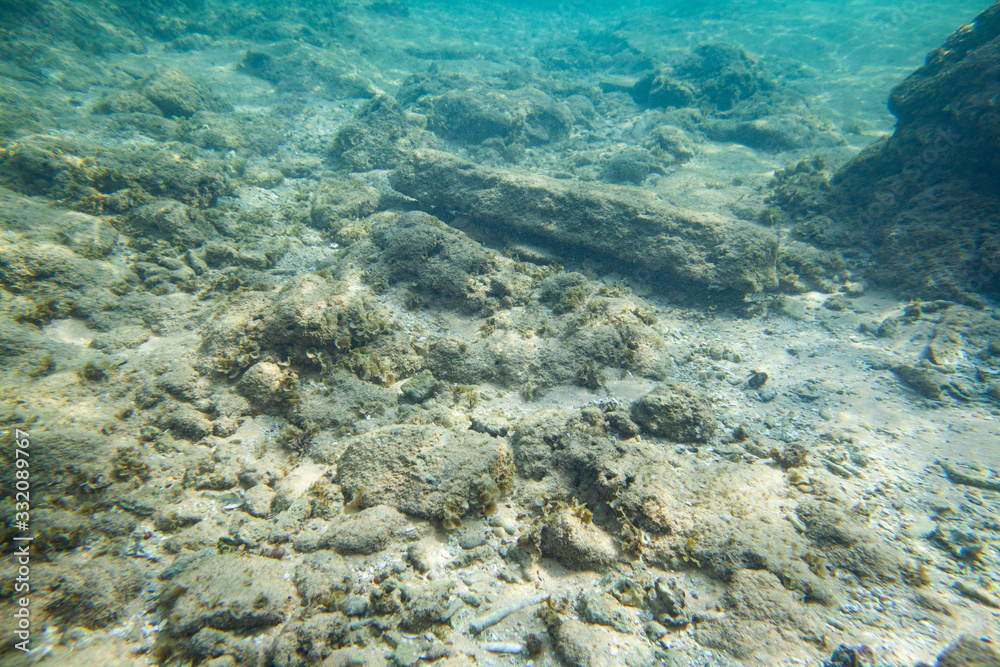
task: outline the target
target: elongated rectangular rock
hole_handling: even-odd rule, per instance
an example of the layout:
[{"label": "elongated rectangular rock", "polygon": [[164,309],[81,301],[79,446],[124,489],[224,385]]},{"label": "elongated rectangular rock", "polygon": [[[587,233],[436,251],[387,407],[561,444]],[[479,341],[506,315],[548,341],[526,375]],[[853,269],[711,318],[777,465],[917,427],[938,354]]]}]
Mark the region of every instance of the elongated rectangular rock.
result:
[{"label": "elongated rectangular rock", "polygon": [[560,180],[541,176],[481,167],[446,153],[430,150],[413,151],[390,175],[390,186],[417,201],[421,208],[437,215],[466,215],[473,224],[527,234],[557,247],[586,251],[651,272],[653,282],[684,291],[716,289],[739,294],[753,293],[777,287],[776,266],[778,243],[774,234],[758,225],[712,213],[697,212],[672,206],[639,189]]}]

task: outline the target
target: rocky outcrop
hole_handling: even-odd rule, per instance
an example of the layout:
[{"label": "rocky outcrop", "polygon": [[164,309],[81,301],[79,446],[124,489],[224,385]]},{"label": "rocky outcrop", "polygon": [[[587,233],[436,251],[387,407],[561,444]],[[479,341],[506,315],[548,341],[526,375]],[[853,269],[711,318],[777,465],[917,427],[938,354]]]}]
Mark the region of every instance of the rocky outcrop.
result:
[{"label": "rocky outcrop", "polygon": [[925,64],[892,90],[888,106],[899,121],[893,135],[863,151],[832,179],[832,218],[864,239],[875,259],[869,273],[876,281],[898,288],[904,296],[951,299],[969,303],[981,302],[980,292],[995,293],[1000,289],[1000,228],[997,210],[1000,187],[1000,115],[996,102],[1000,93],[1000,3],[996,3],[968,25],[961,27],[938,49],[929,54]]},{"label": "rocky outcrop", "polygon": [[534,175],[480,167],[449,154],[430,150],[415,150],[390,176],[391,186],[415,200],[420,207],[438,215],[467,216],[471,223],[499,234],[532,238],[564,252],[583,252],[651,273],[652,281],[679,291],[716,290],[741,295],[777,287],[775,265],[778,249],[777,238],[768,230],[751,223],[710,213],[695,212],[670,205],[639,190],[565,181]]}]

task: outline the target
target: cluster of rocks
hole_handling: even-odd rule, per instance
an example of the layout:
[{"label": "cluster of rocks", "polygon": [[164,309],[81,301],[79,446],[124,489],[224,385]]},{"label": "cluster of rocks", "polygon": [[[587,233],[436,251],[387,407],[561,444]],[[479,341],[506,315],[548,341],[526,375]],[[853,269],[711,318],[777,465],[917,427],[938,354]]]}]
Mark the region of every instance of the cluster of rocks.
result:
[{"label": "cluster of rocks", "polygon": [[[0,424],[32,431],[33,519],[38,619],[68,630],[37,656],[86,665],[108,647],[168,660],[224,665],[482,664],[493,654],[514,654],[571,665],[607,664],[610,646],[624,665],[653,665],[668,659],[682,627],[696,647],[745,661],[792,653],[813,657],[842,640],[829,665],[862,664],[872,653],[834,613],[871,613],[892,596],[911,617],[959,626],[953,597],[841,484],[864,479],[870,460],[845,437],[771,427],[774,438],[722,406],[782,403],[767,373],[724,345],[692,345],[659,319],[707,317],[655,306],[620,279],[688,303],[767,309],[770,292],[841,291],[822,304],[830,313],[850,313],[858,293],[845,257],[809,245],[849,246],[860,234],[834,222],[890,191],[892,218],[878,208],[864,232],[884,263],[872,277],[922,272],[947,220],[990,208],[992,105],[999,12],[994,7],[954,37],[892,95],[898,130],[828,180],[817,160],[779,172],[770,211],[700,212],[666,201],[641,187],[692,159],[703,141],[736,142],[767,151],[842,143],[836,134],[795,113],[796,93],[767,73],[767,64],[728,44],[703,44],[671,66],[659,65],[615,31],[583,31],[534,51],[565,78],[518,67],[485,78],[416,64],[481,56],[464,45],[392,45],[392,63],[414,64],[412,77],[374,63],[371,27],[409,20],[405,3],[383,1],[323,12],[309,3],[223,9],[200,2],[120,8],[124,23],[91,20],[71,1],[0,9],[14,43],[0,76],[40,85],[57,56],[73,77],[95,52],[140,53],[154,37],[173,55],[240,40],[240,86],[272,86],[279,102],[270,116],[244,112],[252,92],[228,96],[176,68],[100,67],[104,92],[79,119],[81,131],[42,134],[65,101],[36,104],[14,87],[0,91],[0,133],[17,138],[0,148],[0,350],[5,395]],[[859,330],[869,343],[927,334],[920,358],[869,361],[932,404],[1000,401],[1000,330],[993,315],[944,301],[925,301]],[[968,510],[939,505],[933,523],[909,531],[938,551],[962,604],[1000,609],[995,595],[962,572],[994,567],[988,501]],[[956,276],[991,270],[992,217],[949,238],[946,279],[896,281],[914,294],[977,302]],[[941,460],[937,474],[964,488],[996,493],[997,473],[963,461]],[[964,637],[939,657],[938,666],[997,663],[988,643]],[[621,142],[600,135],[601,116],[630,115],[648,113]],[[827,389],[811,379],[780,387],[792,402],[819,402]],[[1,502],[2,543],[12,545],[14,504]],[[772,302],[777,317],[804,317],[789,299]],[[57,46],[42,47],[30,32],[51,25]],[[12,614],[2,614],[0,642],[12,643]],[[905,155],[925,156],[912,186]],[[580,75],[588,69],[622,77],[601,84]],[[778,223],[792,225],[801,240],[782,241]],[[679,365],[705,360],[699,379]]]}]

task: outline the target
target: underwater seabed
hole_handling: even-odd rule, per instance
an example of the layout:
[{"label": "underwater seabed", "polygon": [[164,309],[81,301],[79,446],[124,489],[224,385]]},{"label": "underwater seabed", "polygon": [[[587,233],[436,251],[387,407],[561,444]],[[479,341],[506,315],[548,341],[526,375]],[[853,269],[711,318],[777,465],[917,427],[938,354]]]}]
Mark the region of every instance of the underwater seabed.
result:
[{"label": "underwater seabed", "polygon": [[94,3],[68,0],[0,7],[0,417],[4,433],[0,473],[0,665],[95,665],[442,665],[787,665],[899,667],[1000,664],[1000,424],[999,240],[994,159],[1000,4],[754,3],[486,5],[378,1]]}]

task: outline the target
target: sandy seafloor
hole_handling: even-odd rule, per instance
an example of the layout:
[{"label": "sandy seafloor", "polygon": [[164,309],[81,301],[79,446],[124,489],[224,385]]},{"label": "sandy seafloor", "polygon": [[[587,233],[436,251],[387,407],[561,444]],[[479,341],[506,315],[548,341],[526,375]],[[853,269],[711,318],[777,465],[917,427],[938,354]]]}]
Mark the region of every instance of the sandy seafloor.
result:
[{"label": "sandy seafloor", "polygon": [[[302,25],[300,12],[220,23],[205,37],[185,9],[152,25],[96,7],[97,41],[141,40],[145,51],[82,49],[73,37],[86,5],[50,3],[50,36],[28,18],[8,18],[4,92],[2,291],[3,519],[12,519],[12,429],[31,432],[33,473],[32,654],[14,650],[11,558],[0,564],[0,665],[214,664],[267,664],[618,665],[820,665],[838,645],[869,646],[877,666],[928,663],[963,633],[1000,642],[1000,392],[990,385],[1000,347],[995,305],[915,304],[865,282],[863,254],[784,293],[762,292],[740,304],[659,285],[656,275],[481,230],[461,216],[429,228],[447,251],[428,276],[390,230],[408,204],[388,187],[389,164],[358,176],[331,157],[331,141],[367,99],[319,76],[295,91],[240,71],[247,53],[281,39],[329,58],[371,90],[397,96],[414,73],[437,80],[479,92],[536,89],[567,109],[568,130],[553,141],[469,141],[435,123],[435,106],[415,93],[404,104],[413,141],[497,169],[600,185],[608,157],[644,145],[659,126],[679,128],[647,176],[626,184],[684,209],[756,221],[766,209],[775,171],[820,154],[832,170],[893,129],[887,94],[954,30],[984,9],[984,3],[750,2],[671,9],[648,3],[609,10],[573,2],[550,8],[349,2],[338,6],[333,24]],[[624,91],[646,71],[715,41],[739,46],[780,82],[787,103],[776,112],[809,119],[797,145],[752,147],[699,135],[699,119],[640,106]],[[184,119],[161,112],[97,113],[100,104],[170,66],[233,106]],[[669,394],[684,385],[678,410],[705,431],[670,438],[631,407],[650,392]],[[140,174],[125,205],[89,169],[139,173],[152,154],[183,165],[175,191]],[[922,395],[892,370],[922,358],[945,338],[940,384]],[[467,258],[510,289],[506,300],[470,281],[467,295],[447,291],[469,273]],[[465,452],[461,471],[418,451],[422,443],[450,440]],[[591,356],[610,331],[635,337],[625,357]],[[415,400],[403,387],[421,368],[434,371],[438,392]],[[477,634],[469,624],[516,600],[535,601]],[[151,209],[167,199],[183,201],[182,221]],[[120,232],[102,251],[87,251],[78,240]],[[445,529],[456,506],[440,489],[459,489],[460,529]],[[190,172],[200,168],[227,184],[191,185]],[[556,265],[586,277],[551,287]],[[422,466],[457,476],[443,482],[411,471]],[[360,317],[375,321],[369,334],[346,325]],[[626,493],[609,470],[628,477]]]}]

